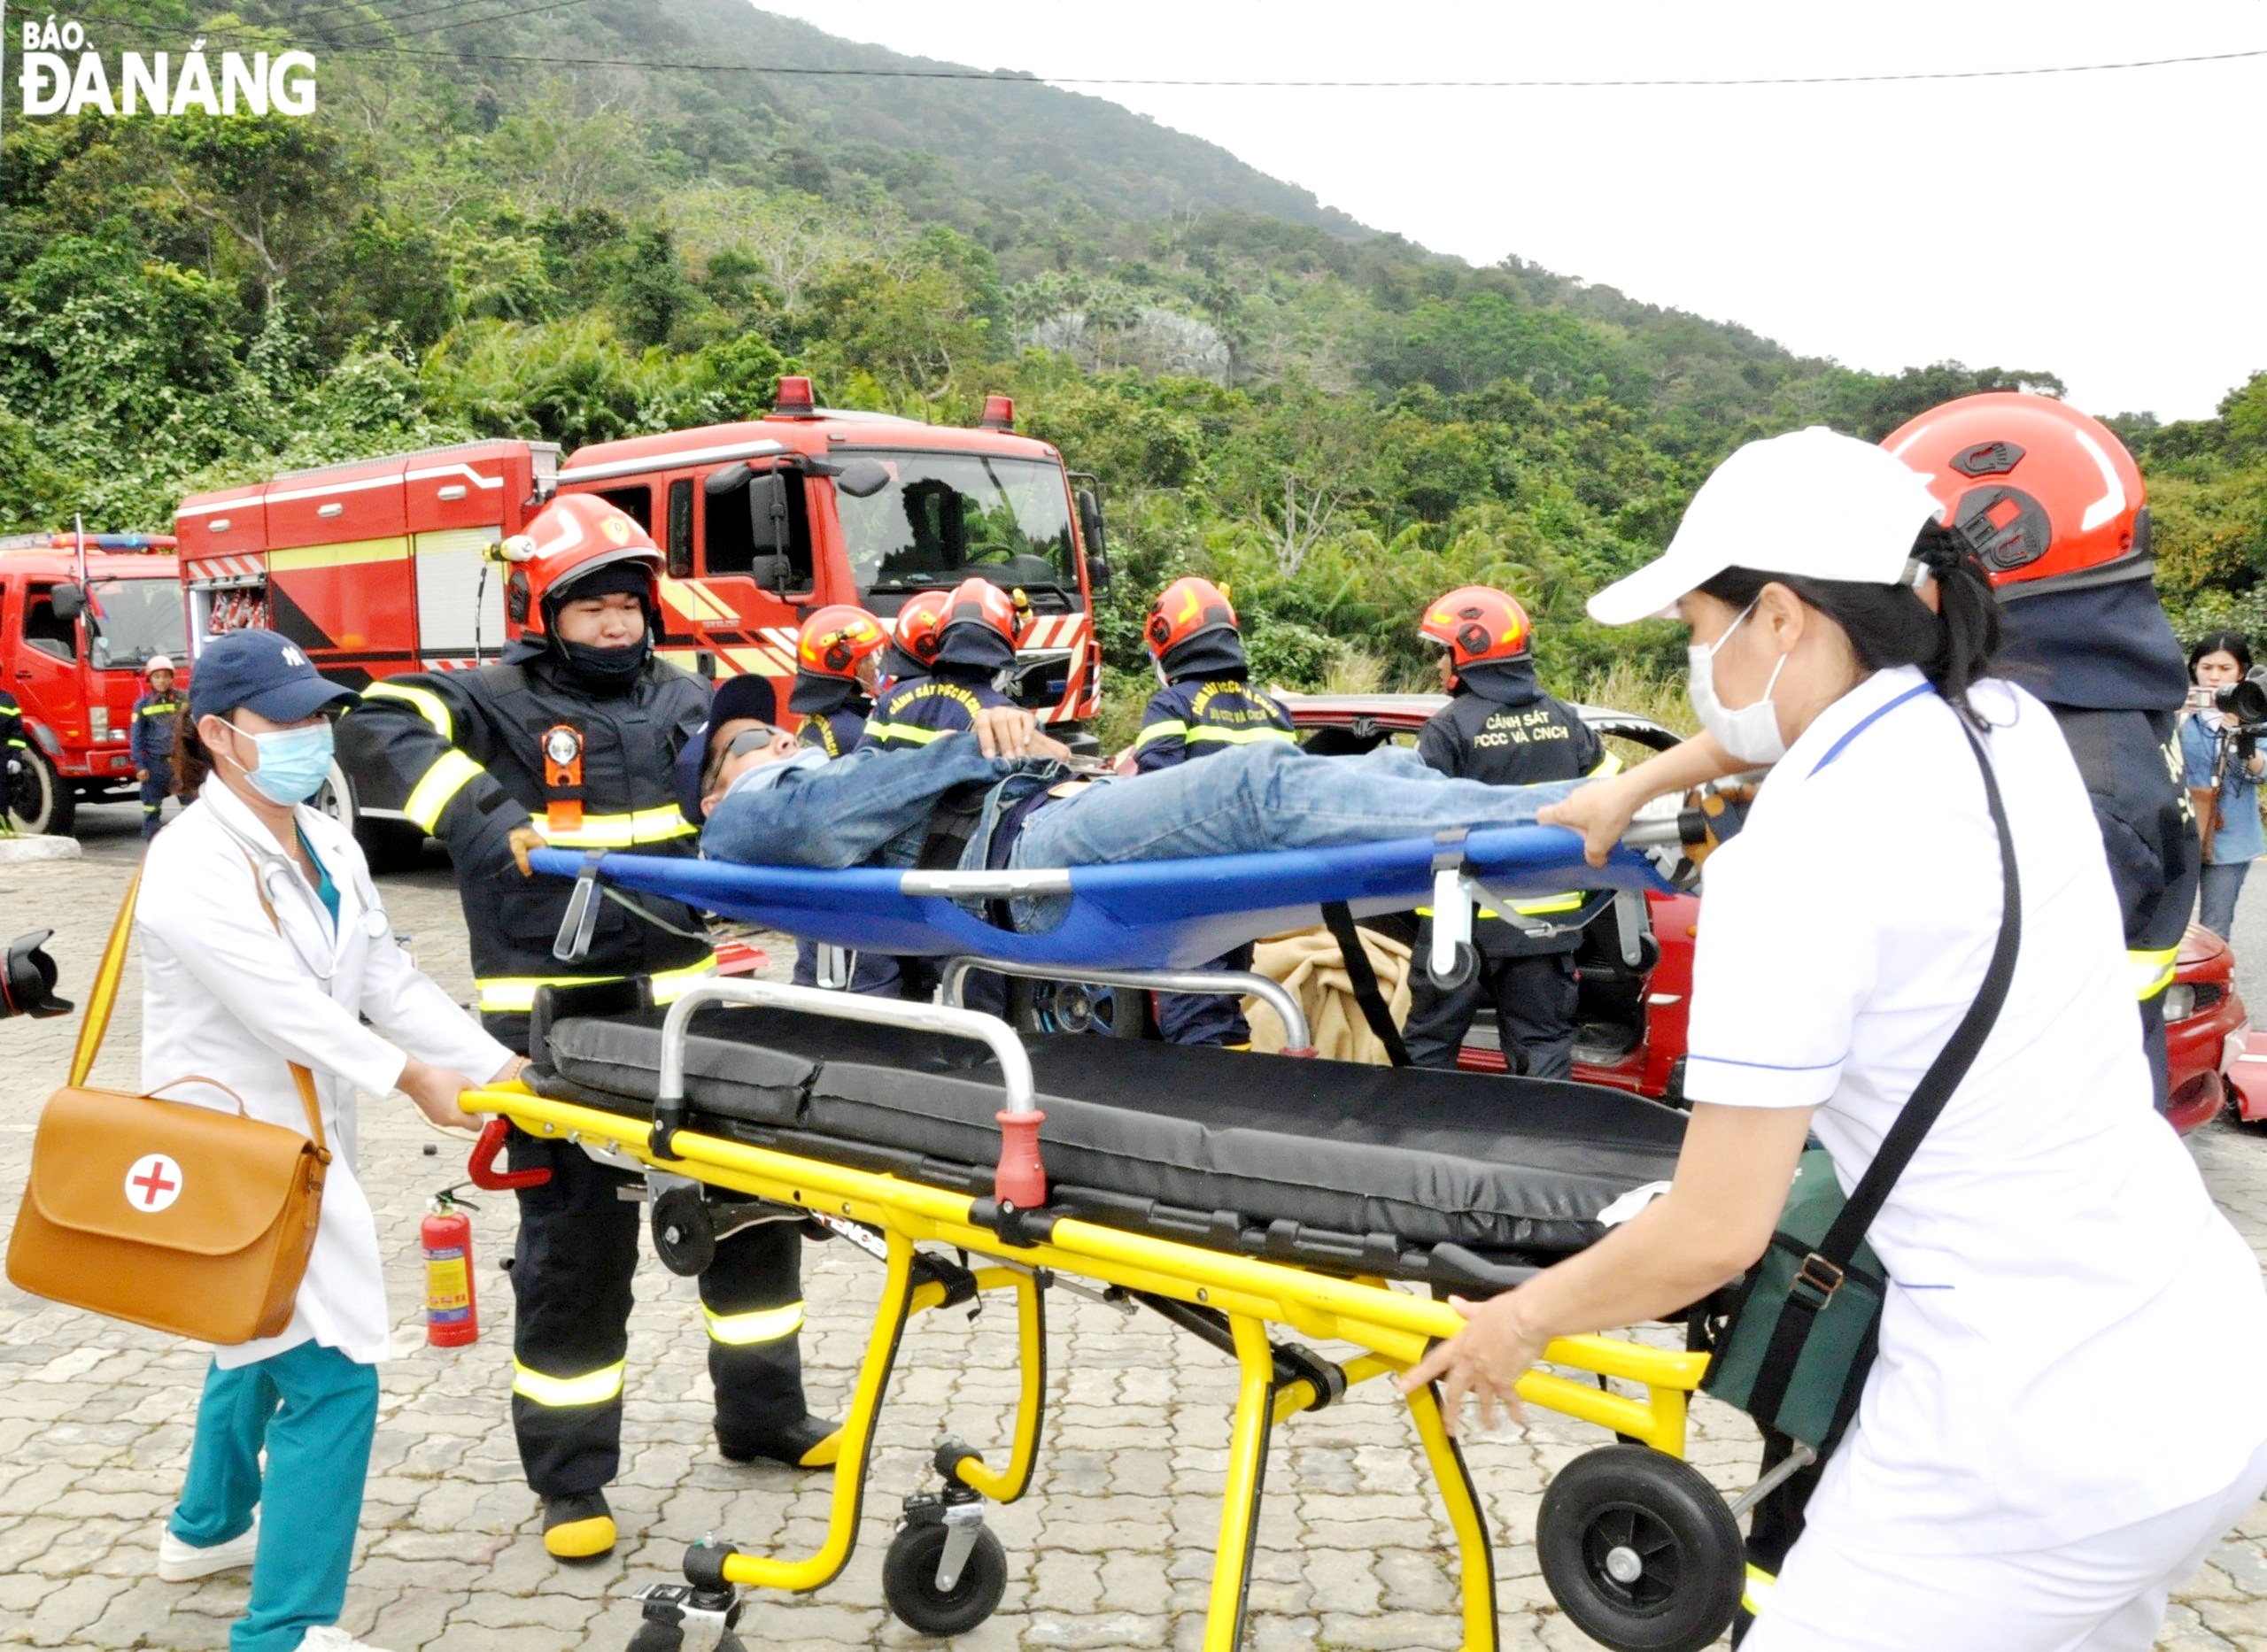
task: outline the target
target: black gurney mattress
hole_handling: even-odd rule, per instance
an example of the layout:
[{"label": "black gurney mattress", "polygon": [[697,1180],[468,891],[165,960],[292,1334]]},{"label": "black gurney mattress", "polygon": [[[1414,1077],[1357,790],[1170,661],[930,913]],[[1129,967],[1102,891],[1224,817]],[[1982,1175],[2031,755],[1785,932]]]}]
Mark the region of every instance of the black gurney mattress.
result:
[{"label": "black gurney mattress", "polygon": [[[1449,1245],[1537,1258],[1573,1252],[1599,1238],[1598,1212],[1633,1188],[1671,1177],[1684,1125],[1681,1112],[1623,1092],[1571,1083],[1304,1060],[1080,1035],[1027,1035],[1050,1185],[1100,1195],[1099,1221],[1155,1204],[1228,1217],[1245,1229],[1289,1223],[1345,1235],[1389,1235],[1408,1247]],[[789,1131],[788,1150],[827,1156],[825,1142],[905,1154],[977,1168],[986,1185],[999,1149],[1000,1070],[984,1046],[971,1041],[773,1009],[708,1005],[694,1014],[685,1056],[692,1128],[747,1140]],[[566,1017],[547,1028],[547,1063],[528,1076],[542,1093],[644,1114],[657,1089],[661,1011],[631,1015]]]}]

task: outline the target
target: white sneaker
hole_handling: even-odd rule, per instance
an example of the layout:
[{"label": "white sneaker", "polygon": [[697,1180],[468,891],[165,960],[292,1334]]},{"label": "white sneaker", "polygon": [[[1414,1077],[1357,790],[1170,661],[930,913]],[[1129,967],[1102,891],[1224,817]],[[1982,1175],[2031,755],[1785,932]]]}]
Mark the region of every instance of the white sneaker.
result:
[{"label": "white sneaker", "polygon": [[158,1575],[165,1582],[182,1582],[252,1564],[259,1530],[257,1514],[251,1527],[236,1538],[209,1547],[195,1547],[175,1537],[168,1527],[162,1530],[159,1549]]},{"label": "white sneaker", "polygon": [[300,1644],[299,1652],[384,1652],[384,1649],[353,1638],[336,1625],[321,1625],[308,1629]]}]

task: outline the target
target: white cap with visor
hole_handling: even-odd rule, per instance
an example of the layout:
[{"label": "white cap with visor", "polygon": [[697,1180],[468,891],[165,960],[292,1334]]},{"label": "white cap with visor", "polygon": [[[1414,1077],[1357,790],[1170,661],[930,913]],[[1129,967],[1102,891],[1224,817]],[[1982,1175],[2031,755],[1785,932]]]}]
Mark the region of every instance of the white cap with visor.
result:
[{"label": "white cap with visor", "polygon": [[1921,529],[1944,513],[1923,477],[1880,446],[1817,426],[1745,444],[1723,461],[1698,490],[1667,551],[1660,558],[1592,596],[1586,605],[1591,618],[1605,625],[1624,625],[1649,617],[1674,617],[1676,601],[1725,571],[1737,567],[1762,574],[1884,585],[1915,582],[1911,553]]}]

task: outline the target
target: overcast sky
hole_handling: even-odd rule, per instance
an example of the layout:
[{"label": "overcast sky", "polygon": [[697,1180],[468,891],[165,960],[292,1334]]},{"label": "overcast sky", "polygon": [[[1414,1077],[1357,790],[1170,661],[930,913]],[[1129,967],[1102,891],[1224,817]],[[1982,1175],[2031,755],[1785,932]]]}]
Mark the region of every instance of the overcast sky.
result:
[{"label": "overcast sky", "polygon": [[[2087,409],[2199,417],[2267,360],[2267,57],[2238,62],[2021,79],[1830,87],[1483,90],[1087,89],[1207,140],[1371,224],[1482,265],[1513,254],[1645,299],[1743,323],[1794,349],[1878,370],[1948,359],[2058,372]],[[1897,4],[1486,4],[1154,0],[1108,4],[1053,0],[763,0],[763,8],[910,54],[1039,74],[1289,79],[1698,77],[2022,67],[2267,48],[2267,5],[2247,0],[2144,4],[2076,0]]]}]

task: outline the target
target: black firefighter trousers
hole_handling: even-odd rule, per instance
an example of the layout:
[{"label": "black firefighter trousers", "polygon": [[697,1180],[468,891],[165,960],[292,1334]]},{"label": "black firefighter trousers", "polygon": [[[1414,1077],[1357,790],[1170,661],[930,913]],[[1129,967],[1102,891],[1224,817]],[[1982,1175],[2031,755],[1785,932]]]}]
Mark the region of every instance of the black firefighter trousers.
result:
[{"label": "black firefighter trousers", "polygon": [[[643,1206],[619,1195],[630,1178],[592,1160],[574,1144],[538,1139],[515,1127],[507,1149],[512,1170],[550,1169],[549,1183],[516,1191],[522,1222],[511,1277],[515,1298],[513,1421],[528,1483],[540,1497],[564,1496],[600,1490],[614,1481],[619,1469],[624,1363]],[[738,1456],[750,1455],[801,1421],[807,1414],[797,1335],[802,1316],[800,1225],[792,1222],[759,1224],[720,1241],[713,1264],[699,1277],[721,1448]]]}]

